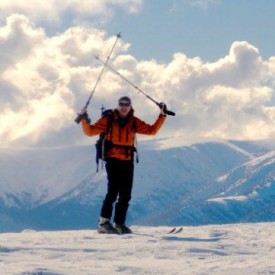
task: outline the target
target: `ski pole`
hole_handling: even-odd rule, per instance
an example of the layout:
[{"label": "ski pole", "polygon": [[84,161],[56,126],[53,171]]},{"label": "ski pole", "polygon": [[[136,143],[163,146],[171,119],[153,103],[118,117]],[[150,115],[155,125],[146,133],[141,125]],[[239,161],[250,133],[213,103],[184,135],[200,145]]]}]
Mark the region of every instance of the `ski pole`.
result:
[{"label": "ski pole", "polygon": [[92,98],[94,94],[98,84],[106,67],[112,53],[118,40],[121,36],[121,32],[120,32],[116,35],[116,39],[106,60],[107,61],[103,62],[103,66],[101,71],[96,81],[92,91],[85,105],[74,121],[78,124],[80,123],[82,117],[81,114],[86,108],[87,110],[88,105],[89,105]]},{"label": "ski pole", "polygon": [[[161,103],[157,102],[157,101],[147,94],[134,84],[130,81],[124,76],[113,68],[110,65],[106,64],[106,67],[112,72],[120,77],[133,87],[139,92],[143,94],[145,96],[150,100],[155,103],[158,107],[162,108],[163,107],[163,103]],[[172,111],[165,109],[164,112],[168,115],[175,116],[175,113]],[[104,64],[104,62],[97,56],[94,57],[100,62]]]}]

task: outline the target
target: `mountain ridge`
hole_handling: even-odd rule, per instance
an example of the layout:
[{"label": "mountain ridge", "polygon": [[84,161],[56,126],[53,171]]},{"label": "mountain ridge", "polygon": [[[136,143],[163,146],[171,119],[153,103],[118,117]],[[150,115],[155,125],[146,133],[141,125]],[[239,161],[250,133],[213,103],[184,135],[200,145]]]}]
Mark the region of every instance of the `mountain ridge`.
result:
[{"label": "mountain ridge", "polygon": [[[275,163],[275,152],[262,148],[262,144],[255,144],[255,148],[250,142],[239,147],[234,143],[229,141],[211,141],[173,148],[160,148],[158,141],[140,143],[140,152],[141,163],[135,166],[135,176],[132,201],[128,217],[130,223],[145,225],[151,225],[160,224],[164,225],[183,224],[189,225],[238,221],[238,214],[234,215],[228,212],[228,218],[216,219],[213,205],[219,205],[218,210],[226,215],[222,202],[217,202],[223,190],[222,185],[229,186],[235,176],[241,179],[246,170],[242,167],[252,167],[254,163],[263,162],[263,168],[266,162],[272,162],[269,168],[273,169],[273,160]],[[0,161],[1,188],[0,193],[0,223],[2,231],[15,230],[21,230],[25,227],[30,227],[36,229],[71,229],[88,228],[96,226],[99,212],[106,188],[106,180],[105,171],[96,174],[95,153],[91,146],[83,146],[79,147],[44,150],[21,150],[18,154],[14,149],[10,152],[5,148],[6,154],[1,154]],[[257,203],[258,207],[271,205]],[[263,212],[259,221],[263,220],[264,212]],[[264,152],[259,155],[252,152]],[[226,181],[230,176],[230,184]],[[243,196],[241,193],[233,196]],[[250,148],[249,152],[243,148]],[[243,201],[238,201],[240,206]]]}]

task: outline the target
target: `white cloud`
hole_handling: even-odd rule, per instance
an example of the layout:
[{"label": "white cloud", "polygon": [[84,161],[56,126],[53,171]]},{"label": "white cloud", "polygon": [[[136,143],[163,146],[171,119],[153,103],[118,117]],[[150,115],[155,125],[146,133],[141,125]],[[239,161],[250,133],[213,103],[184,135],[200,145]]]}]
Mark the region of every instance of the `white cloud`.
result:
[{"label": "white cloud", "polygon": [[0,66],[0,72],[8,66],[13,64],[19,61],[24,58],[31,53],[32,48],[37,44],[44,40],[45,35],[42,29],[34,29],[31,25],[29,21],[25,16],[19,15],[13,15],[7,19],[6,26],[0,28],[0,57],[1,61]]},{"label": "white cloud", "polygon": [[76,0],[49,0],[45,1],[37,0],[0,0],[0,15],[4,16],[8,16],[14,13],[17,13],[25,15],[37,22],[45,22],[51,24],[55,24],[59,23],[61,18],[65,17],[69,20],[73,21],[78,19],[82,16],[103,16],[106,18],[110,18],[112,14],[114,8],[118,7],[124,10],[129,13],[136,13],[141,9],[143,0],[82,0],[84,1]]},{"label": "white cloud", "polygon": [[[1,111],[0,116],[0,133],[2,145],[23,142],[27,145],[38,142],[54,132],[66,127],[66,123],[71,124],[75,113],[75,104],[79,107],[83,102],[91,88],[91,85],[95,80],[100,68],[92,56],[102,48],[101,54],[105,56],[113,43],[113,37],[106,38],[104,33],[93,29],[73,28],[59,35],[49,37],[40,29],[35,28],[27,18],[21,15],[13,15],[8,18],[5,26],[0,29],[0,38],[1,56],[0,65],[1,70],[0,85],[1,89],[0,100]],[[128,45],[119,42],[117,47],[122,52],[127,49]],[[79,95],[79,101],[75,97]]]},{"label": "white cloud", "polygon": [[[82,134],[80,127],[73,122],[77,111],[81,109],[92,89],[102,67],[100,63],[94,59],[94,54],[98,54],[104,59],[108,55],[116,37],[107,37],[105,33],[93,28],[75,27],[50,37],[40,28],[35,27],[27,17],[20,15],[11,15],[0,29],[0,70],[0,132],[1,144],[6,146],[43,144],[44,145],[67,145],[90,140]],[[160,136],[180,135],[189,140],[197,137],[244,139],[271,138],[275,136],[274,80],[275,66],[274,57],[263,61],[258,49],[246,42],[234,42],[227,55],[212,63],[205,63],[199,57],[189,58],[182,53],[176,53],[168,64],[160,64],[155,60],[141,61],[128,54],[129,44],[119,39],[111,60],[112,66],[147,93],[157,100],[166,102],[169,108],[177,113],[176,117],[168,117],[165,125],[160,132]],[[109,108],[116,107],[117,98],[125,94],[132,96],[137,115],[148,122],[153,122],[159,111],[157,107],[116,75],[106,70],[97,89],[89,111],[94,121],[98,117],[102,103]]]}]

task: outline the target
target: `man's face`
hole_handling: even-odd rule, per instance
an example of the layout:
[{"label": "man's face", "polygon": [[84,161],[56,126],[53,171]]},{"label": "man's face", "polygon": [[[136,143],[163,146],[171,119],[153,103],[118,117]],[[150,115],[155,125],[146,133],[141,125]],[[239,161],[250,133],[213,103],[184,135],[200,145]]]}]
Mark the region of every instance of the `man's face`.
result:
[{"label": "man's face", "polygon": [[125,117],[128,115],[131,109],[131,104],[127,101],[122,101],[124,100],[120,101],[118,105],[118,109],[120,116]]}]

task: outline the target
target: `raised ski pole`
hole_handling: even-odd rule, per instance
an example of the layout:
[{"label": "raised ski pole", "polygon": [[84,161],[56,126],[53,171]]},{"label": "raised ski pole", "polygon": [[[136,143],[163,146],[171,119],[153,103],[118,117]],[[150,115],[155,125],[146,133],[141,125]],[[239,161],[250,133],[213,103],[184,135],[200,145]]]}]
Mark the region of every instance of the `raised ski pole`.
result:
[{"label": "raised ski pole", "polygon": [[106,67],[107,67],[107,64],[114,49],[118,40],[121,36],[121,32],[120,32],[116,35],[116,39],[106,60],[106,61],[102,63],[104,64],[100,73],[96,81],[92,91],[85,105],[74,121],[78,124],[80,123],[81,119],[81,114],[86,108],[87,110],[88,105],[89,105],[92,98],[94,94],[98,84]]},{"label": "raised ski pole", "polygon": [[[163,107],[162,103],[160,103],[155,100],[130,81],[124,76],[109,65],[107,63],[105,66],[112,72],[117,75],[123,79],[129,84],[133,87],[139,92],[143,94],[145,96],[150,100],[155,103],[158,107],[162,108]],[[175,116],[175,113],[172,111],[165,109],[164,112],[168,115]],[[94,57],[100,62],[104,64],[104,62],[97,56]]]}]

